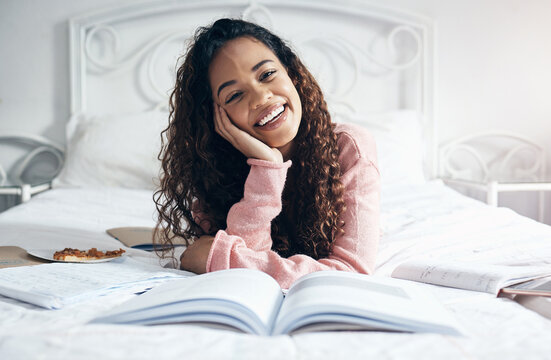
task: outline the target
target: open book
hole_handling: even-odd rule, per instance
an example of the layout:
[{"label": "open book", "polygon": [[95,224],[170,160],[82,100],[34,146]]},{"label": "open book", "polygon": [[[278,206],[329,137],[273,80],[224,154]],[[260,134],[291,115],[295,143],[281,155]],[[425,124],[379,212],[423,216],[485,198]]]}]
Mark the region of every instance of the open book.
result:
[{"label": "open book", "polygon": [[331,271],[316,272],[305,276],[294,283],[285,297],[278,284],[272,277],[260,271],[248,269],[230,269],[171,281],[132,299],[92,322],[97,323],[136,324],[149,325],[179,323],[202,323],[219,327],[228,327],[248,333],[263,335],[273,335],[304,331],[339,330],[375,330],[421,332],[436,332],[450,334],[460,333],[454,320],[440,303],[413,283],[390,278],[384,278],[345,272]]},{"label": "open book", "polygon": [[515,293],[515,285],[551,275],[551,266],[514,266],[486,264],[462,262],[451,262],[428,260],[415,260],[402,263],[394,270],[391,276],[397,278],[444,286],[476,291],[485,292],[497,295],[502,291],[507,288],[504,292]]}]

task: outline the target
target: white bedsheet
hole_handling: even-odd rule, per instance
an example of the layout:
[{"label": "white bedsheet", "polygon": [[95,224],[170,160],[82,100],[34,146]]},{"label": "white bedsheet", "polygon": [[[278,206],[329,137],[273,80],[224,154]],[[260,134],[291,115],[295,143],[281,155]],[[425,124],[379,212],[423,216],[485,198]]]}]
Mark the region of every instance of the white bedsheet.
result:
[{"label": "white bedsheet", "polygon": [[[261,337],[189,325],[180,325],[149,327],[102,325],[86,325],[89,319],[134,295],[128,294],[107,296],[58,310],[46,310],[5,298],[0,298],[0,359],[118,359],[122,358],[151,359],[183,358],[192,359],[362,359],[370,357],[389,359],[419,358],[426,359],[548,359],[551,355],[551,321],[506,298],[496,298],[492,295],[420,284],[432,291],[457,318],[466,331],[464,338],[431,334],[414,334],[375,332],[335,332],[302,334],[293,336]],[[549,263],[551,259],[551,228],[515,214],[508,209],[493,209],[455,193],[437,181],[425,185],[384,188],[382,200],[382,223],[383,231],[377,265],[377,274],[388,275],[401,261],[422,256],[497,263]],[[25,248],[79,246],[121,246],[105,233],[105,229],[117,226],[153,226],[155,213],[150,191],[114,189],[55,189],[37,196],[29,203],[15,207],[0,215],[0,245],[17,245]],[[135,250],[130,256],[152,262],[146,253]]]},{"label": "white bedsheet", "polygon": [[540,265],[551,264],[551,227],[520,215],[507,208],[494,208],[455,192],[438,180],[425,185],[390,187],[383,190],[381,203],[382,211],[382,227],[383,233],[377,259],[377,274],[389,274],[401,262],[415,258],[436,258],[440,259],[514,265],[529,264]]},{"label": "white bedsheet", "polygon": [[[104,232],[107,228],[121,226],[155,226],[154,216],[155,210],[150,191],[113,188],[80,189],[76,188],[57,188],[35,196],[30,203],[17,206],[1,214],[0,223],[1,244],[14,241],[22,247],[39,247],[43,244],[55,246],[62,246],[74,244],[74,234],[80,235],[77,243],[85,245],[94,243],[109,245],[113,244],[112,238]],[[26,231],[21,231],[22,226]]]},{"label": "white bedsheet", "polygon": [[30,202],[10,209],[0,215],[0,245],[16,245],[24,249],[43,248],[62,249],[66,247],[73,247],[106,249],[122,247],[134,256],[151,263],[160,263],[157,259],[148,252],[131,249],[126,247],[106,233],[106,229],[124,226],[155,226],[155,206],[152,199],[152,192],[147,190],[137,190],[105,187],[107,188],[57,188],[38,195]]}]

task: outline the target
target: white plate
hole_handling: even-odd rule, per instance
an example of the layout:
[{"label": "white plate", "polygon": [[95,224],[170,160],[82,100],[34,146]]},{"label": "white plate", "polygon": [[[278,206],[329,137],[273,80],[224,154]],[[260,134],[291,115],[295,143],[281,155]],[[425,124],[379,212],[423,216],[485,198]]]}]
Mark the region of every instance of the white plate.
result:
[{"label": "white plate", "polygon": [[[126,256],[126,252],[119,256],[102,259],[89,260],[71,261],[61,260],[57,260],[53,258],[54,253],[60,250],[50,249],[28,249],[27,253],[35,257],[51,261],[60,262],[83,263],[99,263],[111,261],[119,258],[123,256]],[[99,249],[99,251],[107,252],[112,250],[103,250]]]}]

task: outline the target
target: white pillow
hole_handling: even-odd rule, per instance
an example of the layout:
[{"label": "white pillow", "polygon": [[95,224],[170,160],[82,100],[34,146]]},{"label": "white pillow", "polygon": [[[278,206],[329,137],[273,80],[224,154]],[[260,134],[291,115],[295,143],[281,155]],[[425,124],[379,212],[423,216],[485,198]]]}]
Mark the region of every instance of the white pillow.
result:
[{"label": "white pillow", "polygon": [[132,114],[87,116],[83,114],[79,114],[72,117],[67,126],[67,147],[65,163],[61,173],[53,182],[53,187],[118,187],[148,189],[152,189],[157,185],[160,168],[160,163],[157,159],[161,144],[160,137],[161,131],[168,125],[168,113],[156,110]]},{"label": "white pillow", "polygon": [[422,117],[418,112],[411,110],[401,110],[384,113],[360,115],[360,114],[347,115],[335,114],[335,122],[349,122],[366,127],[375,138],[382,186],[401,184],[420,184],[426,182],[423,167],[423,157],[424,149],[422,137]]}]

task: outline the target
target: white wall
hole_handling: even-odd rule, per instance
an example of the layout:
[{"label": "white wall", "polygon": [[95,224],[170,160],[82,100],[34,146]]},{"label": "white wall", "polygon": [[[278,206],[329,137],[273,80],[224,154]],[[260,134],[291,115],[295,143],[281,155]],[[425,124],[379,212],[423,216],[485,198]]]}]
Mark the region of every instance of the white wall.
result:
[{"label": "white wall", "polygon": [[549,97],[551,87],[551,23],[548,19],[551,14],[551,1],[546,0],[385,0],[391,6],[411,9],[435,19],[437,23],[437,58],[438,64],[437,101],[440,141],[447,141],[459,135],[487,129],[505,129],[525,133],[551,151],[551,102]]},{"label": "white wall", "polygon": [[[441,144],[461,136],[487,130],[501,129],[525,135],[546,149],[548,175],[551,179],[551,45],[550,0],[384,0],[388,6],[412,10],[436,20],[437,29],[437,94],[435,111],[438,118],[438,136]],[[537,198],[533,193],[504,194],[502,205],[514,205],[515,210],[532,217],[536,217],[536,207],[533,203]],[[547,205],[546,223],[551,224],[551,194],[547,194],[545,201]]]},{"label": "white wall", "polygon": [[[436,114],[438,118],[440,142],[445,142],[462,135],[489,129],[502,129],[525,134],[544,147],[551,154],[551,102],[549,98],[551,82],[551,31],[551,0],[376,0],[385,6],[411,10],[435,19],[437,27],[437,83]],[[90,11],[131,2],[116,0],[0,0],[0,132],[17,131],[43,135],[60,143],[64,142],[64,127],[69,115],[69,87],[67,18]],[[0,155],[0,163],[8,167],[14,155],[4,150]],[[547,169],[551,169],[551,155],[549,156]],[[551,224],[551,213],[546,221]]]},{"label": "white wall", "polygon": [[64,143],[64,127],[69,115],[69,90],[68,19],[94,9],[115,6],[122,2],[113,0],[0,0],[0,50],[2,54],[0,60],[0,132],[11,131],[29,132],[43,135],[55,141]]}]

